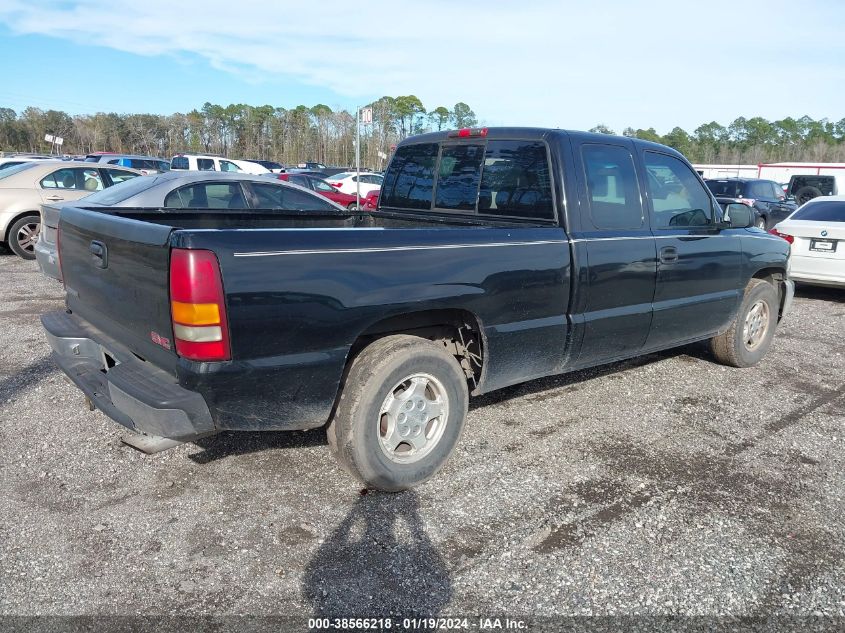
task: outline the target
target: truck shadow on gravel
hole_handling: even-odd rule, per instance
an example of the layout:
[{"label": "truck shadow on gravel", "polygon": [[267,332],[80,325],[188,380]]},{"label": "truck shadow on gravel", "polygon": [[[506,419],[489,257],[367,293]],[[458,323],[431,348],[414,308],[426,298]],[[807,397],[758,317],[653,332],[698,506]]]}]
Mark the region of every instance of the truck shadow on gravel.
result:
[{"label": "truck shadow on gravel", "polygon": [[452,597],[452,585],[446,564],[426,533],[419,512],[419,501],[415,492],[407,491],[400,494],[370,492],[359,497],[346,517],[317,551],[304,570],[302,596],[312,605],[314,617],[376,617],[390,615],[406,617],[438,615]]},{"label": "truck shadow on gravel", "polygon": [[504,388],[472,398],[469,405],[469,410],[501,403],[510,399],[549,391],[548,397],[556,396],[555,390],[565,388],[567,392],[580,390],[578,384],[590,380],[621,373],[657,362],[673,358],[688,362],[706,361],[714,362],[704,343],[697,343],[642,356],[622,361],[534,380]]},{"label": "truck shadow on gravel", "polygon": [[194,444],[203,450],[201,452],[188,455],[189,459],[198,464],[207,464],[217,460],[232,456],[249,454],[269,450],[302,448],[323,445],[327,445],[326,433],[324,427],[306,431],[287,431],[225,432],[209,437],[193,440]]}]

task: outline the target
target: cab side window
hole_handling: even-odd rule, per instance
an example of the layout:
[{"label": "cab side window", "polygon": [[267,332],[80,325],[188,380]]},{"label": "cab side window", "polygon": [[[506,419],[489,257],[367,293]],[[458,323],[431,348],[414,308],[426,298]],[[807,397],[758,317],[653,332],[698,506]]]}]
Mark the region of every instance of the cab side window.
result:
[{"label": "cab side window", "polygon": [[707,226],[714,222],[714,211],[709,194],[689,166],[675,157],[647,150],[643,155],[646,169],[648,191],[654,216],[653,226],[658,229],[669,229]]},{"label": "cab side window", "polygon": [[582,147],[582,155],[590,207],[591,220],[594,226],[599,229],[617,230],[642,228],[644,221],[639,188],[632,154],[624,147],[596,144],[587,144]]},{"label": "cab side window", "polygon": [[198,158],[197,161],[198,170],[205,171],[214,171],[215,167],[213,159]]}]

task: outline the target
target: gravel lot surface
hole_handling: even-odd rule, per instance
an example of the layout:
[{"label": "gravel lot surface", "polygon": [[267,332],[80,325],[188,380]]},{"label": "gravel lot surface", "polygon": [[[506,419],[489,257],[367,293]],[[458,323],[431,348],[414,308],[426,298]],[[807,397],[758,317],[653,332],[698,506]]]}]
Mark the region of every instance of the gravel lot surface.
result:
[{"label": "gravel lot surface", "polygon": [[444,615],[645,615],[822,616],[845,617],[845,291],[800,287],[793,311],[782,324],[769,355],[759,367],[739,371],[714,364],[700,345],[514,387],[474,400],[459,449],[439,476],[413,492],[394,495],[364,492],[331,458],[323,432],[226,434],[148,457],[121,443],[122,429],[99,412],[88,412],[81,394],[54,368],[37,316],[62,307],[62,287],[38,273],[36,265],[3,252],[0,265],[0,614],[151,614],[358,615],[437,613]]}]

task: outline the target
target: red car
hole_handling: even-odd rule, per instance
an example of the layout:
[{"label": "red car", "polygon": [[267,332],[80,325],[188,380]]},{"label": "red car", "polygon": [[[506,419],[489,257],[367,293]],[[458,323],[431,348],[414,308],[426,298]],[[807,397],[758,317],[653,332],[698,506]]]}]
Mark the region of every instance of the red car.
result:
[{"label": "red car", "polygon": [[368,211],[376,210],[378,205],[380,190],[373,190],[368,193],[362,201],[361,208]]},{"label": "red car", "polygon": [[343,193],[329,185],[325,180],[311,175],[298,173],[291,174],[285,173],[279,173],[278,179],[290,182],[312,190],[317,193],[326,197],[336,203],[346,207],[351,210],[355,209],[357,205],[356,196]]}]

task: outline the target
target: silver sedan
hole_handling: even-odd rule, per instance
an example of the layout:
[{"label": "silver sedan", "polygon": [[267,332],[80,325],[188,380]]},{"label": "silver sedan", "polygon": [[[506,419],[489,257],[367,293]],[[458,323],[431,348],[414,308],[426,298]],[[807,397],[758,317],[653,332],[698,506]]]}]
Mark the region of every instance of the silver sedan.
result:
[{"label": "silver sedan", "polygon": [[[197,172],[169,172],[164,174],[134,179],[89,196],[81,204],[86,207],[108,207],[170,209],[177,211],[183,209],[203,209],[313,211],[349,213],[346,209],[307,189],[284,181],[273,181],[263,177],[240,174]],[[43,273],[52,278],[61,279],[56,250],[56,234],[62,205],[41,204],[42,229],[35,247],[36,258]]]}]

